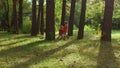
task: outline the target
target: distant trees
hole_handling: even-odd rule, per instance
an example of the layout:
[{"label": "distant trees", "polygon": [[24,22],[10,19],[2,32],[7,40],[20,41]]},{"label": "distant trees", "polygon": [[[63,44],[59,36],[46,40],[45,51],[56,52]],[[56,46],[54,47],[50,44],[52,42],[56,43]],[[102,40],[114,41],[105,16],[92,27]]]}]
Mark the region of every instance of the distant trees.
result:
[{"label": "distant trees", "polygon": [[[87,2],[89,6],[88,5],[87,18],[87,22],[86,20],[87,25],[95,26],[96,30],[100,24],[102,20],[103,19],[102,25],[101,23],[102,29],[101,28],[102,32],[101,40],[107,41],[111,41],[111,36],[112,24],[114,27],[115,28],[120,28],[119,23],[119,8],[120,4],[118,3],[115,4],[116,9],[115,7],[114,17],[113,14],[114,0],[105,0],[105,4],[104,19],[103,18],[103,7],[104,7],[103,0],[94,0],[86,2],[88,1],[86,0],[82,0],[80,3],[82,3],[80,7],[79,3],[74,0],[69,1],[71,0],[65,1],[67,0],[58,1],[56,2],[57,7],[58,7],[56,11],[57,18],[56,19],[54,14],[55,12],[55,4],[54,0],[46,0],[46,2],[44,5],[44,0],[31,0],[33,1],[28,3],[30,4],[25,4],[25,3],[29,2],[26,0],[0,0],[0,23],[1,21],[0,25],[1,27],[2,26],[3,30],[11,31],[16,34],[18,34],[20,29],[23,27],[24,21],[25,16],[29,17],[32,19],[30,20],[29,18],[29,22],[28,27],[30,24],[30,28],[32,27],[32,28],[31,31],[31,35],[34,36],[35,36],[40,33],[42,35],[43,35],[45,30],[46,34],[46,40],[54,40],[55,38],[55,21],[60,22],[61,25],[63,25],[65,20],[69,18],[69,24],[68,22],[69,27],[68,31],[68,35],[71,36],[73,35],[73,24],[76,23],[77,21],[74,22],[74,16],[79,16],[77,14],[79,14],[81,14],[80,15],[79,27],[78,24],[77,22],[77,26],[79,29],[77,39],[83,39],[84,33],[85,18],[86,14],[86,4]],[[81,11],[77,11],[76,12],[78,13],[74,15],[75,11],[75,6],[77,10],[81,7]],[[44,16],[46,15],[46,23],[44,23]],[[36,4],[36,1],[39,1],[39,5]],[[101,5],[100,9],[96,9],[96,8]],[[67,8],[68,9],[70,9],[70,12],[67,10],[66,11],[66,6]],[[28,6],[28,5],[30,6],[30,9],[24,9],[29,7]],[[44,8],[46,5],[46,9],[44,12]],[[32,7],[32,13],[31,13],[31,5]],[[112,15],[113,17],[113,24],[112,22]],[[117,3],[120,0],[116,0]],[[32,25],[31,27],[31,23],[30,23],[32,20]],[[94,7],[95,8],[91,8],[90,6]],[[44,13],[46,10],[46,14],[44,14]],[[70,1],[71,3],[71,8],[70,5]],[[37,9],[38,6],[38,11],[36,11]],[[70,13],[70,17],[68,14]],[[31,18],[31,14],[32,14],[32,16]],[[30,12],[25,12],[28,11]],[[61,18],[61,23],[60,21]],[[18,2],[18,6],[17,4]],[[76,7],[75,5],[76,3]],[[12,8],[11,6],[12,4]],[[66,13],[67,11],[67,15]],[[0,30],[1,28],[0,26]],[[32,2],[32,5],[31,4]],[[66,4],[67,2],[67,5]],[[61,9],[63,10],[60,10]],[[91,9],[93,10],[90,10]],[[99,11],[100,10],[102,11]],[[60,12],[61,11],[63,12]],[[97,11],[99,12],[96,12]]]},{"label": "distant trees", "polygon": [[111,36],[112,24],[112,20],[113,12],[114,4],[114,0],[105,0],[105,6],[104,17],[102,25],[102,33],[101,40],[106,41],[111,41]]},{"label": "distant trees", "polygon": [[77,39],[83,39],[84,31],[85,18],[86,6],[86,4],[87,0],[82,0],[82,4],[81,8],[82,6],[81,11],[80,20],[79,24],[79,28],[78,35]]},{"label": "distant trees", "polygon": [[0,25],[3,31],[4,29],[6,31],[7,29],[8,33],[10,31],[9,28],[10,28],[9,25],[9,4],[8,0],[1,0],[0,3],[0,23],[1,21]]},{"label": "distant trees", "polygon": [[54,11],[55,5],[54,0],[46,0],[46,40],[54,40],[55,38],[55,26],[54,15]]}]

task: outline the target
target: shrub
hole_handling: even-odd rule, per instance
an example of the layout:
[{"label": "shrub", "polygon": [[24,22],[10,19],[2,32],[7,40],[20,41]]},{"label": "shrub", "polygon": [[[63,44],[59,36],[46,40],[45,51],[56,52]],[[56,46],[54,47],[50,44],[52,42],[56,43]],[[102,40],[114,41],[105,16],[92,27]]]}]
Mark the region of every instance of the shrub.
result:
[{"label": "shrub", "polygon": [[30,18],[31,17],[26,16],[28,17],[24,17],[23,20],[23,27],[22,32],[25,33],[30,33],[31,32],[31,28],[32,24]]}]

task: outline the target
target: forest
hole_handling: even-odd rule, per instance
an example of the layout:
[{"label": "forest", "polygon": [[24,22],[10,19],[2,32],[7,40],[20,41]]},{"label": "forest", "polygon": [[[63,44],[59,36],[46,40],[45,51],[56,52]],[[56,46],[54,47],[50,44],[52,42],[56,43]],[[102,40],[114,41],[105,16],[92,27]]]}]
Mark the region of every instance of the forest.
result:
[{"label": "forest", "polygon": [[0,0],[0,68],[120,68],[120,1],[118,0]]}]

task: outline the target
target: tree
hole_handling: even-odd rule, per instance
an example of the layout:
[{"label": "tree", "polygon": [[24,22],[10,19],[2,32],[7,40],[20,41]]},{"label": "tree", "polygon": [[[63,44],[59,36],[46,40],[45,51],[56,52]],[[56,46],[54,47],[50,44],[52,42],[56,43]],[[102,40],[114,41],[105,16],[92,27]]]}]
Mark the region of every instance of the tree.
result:
[{"label": "tree", "polygon": [[78,35],[77,39],[83,39],[84,30],[85,18],[86,8],[86,4],[87,0],[82,0],[82,5],[80,18],[79,27]]},{"label": "tree", "polygon": [[46,0],[46,40],[54,40],[55,38],[55,28],[54,15],[54,11],[55,5],[54,0]]},{"label": "tree", "polygon": [[0,8],[1,8],[0,13],[1,25],[1,26],[3,30],[7,30],[9,32],[10,30],[9,26],[10,28],[9,23],[9,5],[8,0],[1,0],[0,3],[1,1],[0,5],[1,3]]},{"label": "tree", "polygon": [[7,9],[6,13],[7,19],[6,18],[8,26],[7,27],[7,31],[10,32],[10,28],[9,17],[9,2],[10,1],[6,0],[7,4]]},{"label": "tree", "polygon": [[65,20],[66,12],[66,0],[63,0],[62,4],[63,2],[62,7],[62,12],[61,21],[61,25],[63,25]]},{"label": "tree", "polygon": [[43,3],[44,5],[44,0],[40,0],[41,4],[40,2],[41,6],[41,20],[40,27],[40,31],[41,35],[44,35],[44,11],[43,7],[44,9]]},{"label": "tree", "polygon": [[36,36],[37,35],[36,26],[37,28],[36,23],[36,0],[32,0],[32,29],[31,34],[32,36]]},{"label": "tree", "polygon": [[73,28],[74,16],[75,8],[75,4],[76,0],[71,0],[71,6],[70,15],[69,24],[68,31],[68,35],[71,36],[73,35]]},{"label": "tree", "polygon": [[13,18],[12,16],[13,20],[12,18],[13,26],[13,33],[18,34],[18,28],[17,15],[17,9],[16,8],[17,0],[13,0]]},{"label": "tree", "polygon": [[40,22],[41,10],[41,1],[43,0],[39,0],[38,13],[37,22],[35,23],[39,24],[37,26],[37,35],[39,33],[40,23],[42,22]]},{"label": "tree", "polygon": [[112,23],[112,19],[114,6],[114,0],[105,0],[105,6],[104,17],[102,25],[102,31],[101,35],[102,33],[101,40],[104,41],[111,41],[111,37]]},{"label": "tree", "polygon": [[39,29],[42,36],[44,33],[44,15],[43,17],[44,13],[43,4],[44,4],[44,0],[39,0],[38,15],[37,22],[38,26],[37,24],[37,33],[39,33]]},{"label": "tree", "polygon": [[19,0],[19,13],[18,22],[19,28],[22,28],[23,22],[23,0]]}]

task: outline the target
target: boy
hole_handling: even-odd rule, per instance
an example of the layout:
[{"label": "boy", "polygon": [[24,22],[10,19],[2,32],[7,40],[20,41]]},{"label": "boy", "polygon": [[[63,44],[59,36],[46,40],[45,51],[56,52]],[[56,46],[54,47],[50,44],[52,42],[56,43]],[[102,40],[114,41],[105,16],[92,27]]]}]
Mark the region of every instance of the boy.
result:
[{"label": "boy", "polygon": [[66,20],[64,23],[64,29],[63,27],[64,33],[64,38],[65,40],[67,36],[68,38],[67,34],[68,30],[68,22]]},{"label": "boy", "polygon": [[59,34],[58,39],[62,39],[64,34],[64,27],[65,26],[61,25],[59,30]]}]

